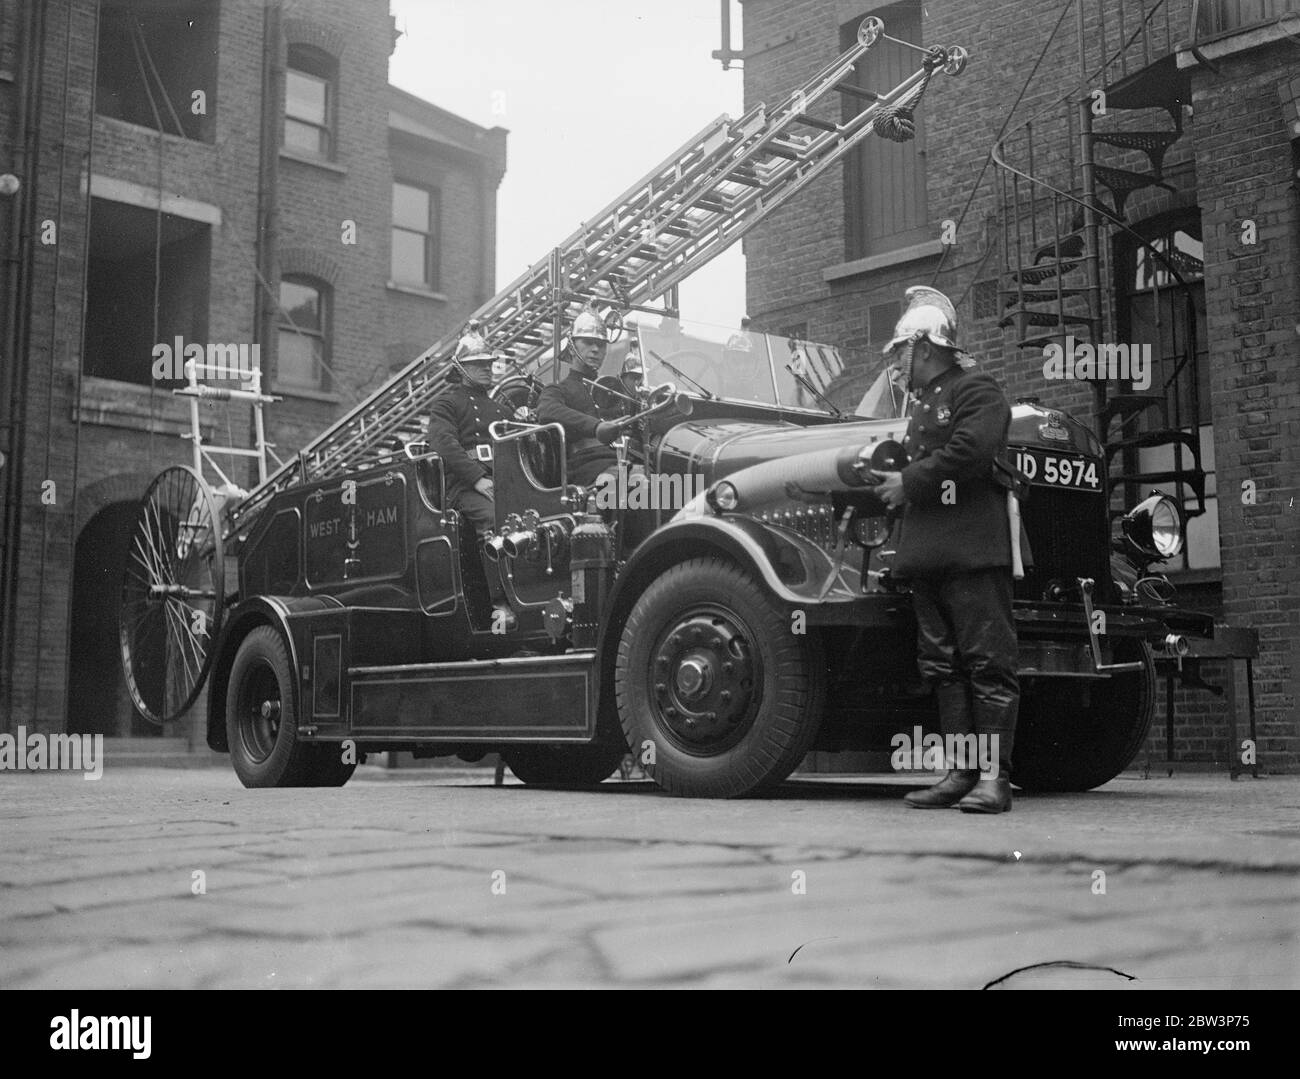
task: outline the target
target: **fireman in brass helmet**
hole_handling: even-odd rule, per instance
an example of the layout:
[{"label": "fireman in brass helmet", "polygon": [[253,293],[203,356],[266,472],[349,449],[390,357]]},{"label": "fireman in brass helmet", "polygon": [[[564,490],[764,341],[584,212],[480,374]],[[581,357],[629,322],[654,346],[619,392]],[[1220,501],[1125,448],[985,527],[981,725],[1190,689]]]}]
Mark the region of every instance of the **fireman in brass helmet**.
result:
[{"label": "fireman in brass helmet", "polygon": [[430,408],[427,441],[442,459],[447,483],[447,496],[450,504],[473,523],[481,540],[495,529],[492,445],[489,427],[493,421],[511,418],[511,410],[488,395],[500,365],[475,323],[471,323],[465,335],[460,339],[453,357],[448,386],[435,397]]},{"label": "fireman in brass helmet", "polygon": [[627,420],[601,421],[588,384],[594,382],[605,359],[609,341],[605,323],[593,309],[585,306],[575,318],[570,331],[570,344],[564,355],[570,365],[570,372],[562,381],[545,386],[539,396],[537,415],[539,423],[559,423],[565,431],[568,482],[586,487],[597,484],[602,474],[611,476],[617,464],[617,455],[610,446],[627,424]]},{"label": "fireman in brass helmet", "polygon": [[[877,472],[877,494],[902,516],[892,574],[910,585],[918,628],[918,664],[923,680],[934,688],[945,747],[978,744],[974,760],[968,752],[947,761],[947,776],[933,787],[908,794],[903,801],[916,808],[958,807],[966,812],[997,813],[1011,809],[1010,764],[1019,698],[1017,641],[1013,619],[1013,573],[1007,490],[995,470],[995,462],[1005,449],[1011,410],[1000,385],[957,348],[957,315],[948,297],[931,288],[916,285],[905,292],[905,309],[884,352],[904,369],[914,402],[903,442],[911,461],[899,472]],[[978,740],[947,737],[975,734]]]}]

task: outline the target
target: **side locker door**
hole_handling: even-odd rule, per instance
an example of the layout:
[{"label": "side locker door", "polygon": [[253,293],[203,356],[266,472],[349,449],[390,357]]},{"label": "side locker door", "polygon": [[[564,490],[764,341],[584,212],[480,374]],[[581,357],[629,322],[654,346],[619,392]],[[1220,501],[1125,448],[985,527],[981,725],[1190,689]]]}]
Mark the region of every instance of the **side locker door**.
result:
[{"label": "side locker door", "polygon": [[411,473],[408,489],[408,508],[414,557],[416,591],[421,611],[430,616],[447,616],[457,611],[463,587],[458,556],[459,537],[452,519],[447,513],[444,475],[441,460],[435,455],[429,455],[407,466]]},{"label": "side locker door", "polygon": [[339,608],[293,616],[290,623],[298,665],[297,686],[299,730],[307,737],[345,736],[350,731],[349,692],[347,669],[351,653],[349,609]]}]

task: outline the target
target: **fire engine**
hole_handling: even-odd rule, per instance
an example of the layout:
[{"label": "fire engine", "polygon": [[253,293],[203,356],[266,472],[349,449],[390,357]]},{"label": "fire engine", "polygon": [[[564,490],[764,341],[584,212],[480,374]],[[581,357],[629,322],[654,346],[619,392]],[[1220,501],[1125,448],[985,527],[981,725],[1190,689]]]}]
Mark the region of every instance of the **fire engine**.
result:
[{"label": "fire engine", "polygon": [[[198,364],[187,365],[195,463],[165,469],[142,499],[122,600],[120,639],[126,682],[139,712],[161,724],[176,720],[206,692],[206,738],[248,786],[342,785],[363,753],[389,751],[478,759],[499,752],[525,784],[583,786],[604,781],[630,750],[662,790],[695,797],[749,796],[783,781],[810,750],[888,749],[894,732],[935,728],[933,701],[918,681],[910,595],[889,573],[889,517],[868,482],[870,469],[902,465],[903,398],[884,373],[862,415],[845,415],[826,399],[835,350],[752,331],[718,335],[682,322],[675,314],[675,286],[872,134],[905,138],[912,110],[935,74],[960,75],[967,57],[960,47],[922,49],[919,69],[843,123],[815,117],[809,107],[845,81],[885,28],[868,18],[852,46],[772,109],[761,103],[737,121],[720,116],[472,316],[520,374],[496,388],[518,411],[491,432],[497,529],[483,538],[448,504],[443,464],[420,438],[429,403],[442,388],[458,334],[440,341],[270,476],[260,422],[265,396],[256,370],[235,390],[212,388]],[[1152,568],[1181,544],[1181,517],[1174,501],[1155,495],[1122,516],[1122,537],[1112,541],[1105,452],[1086,424],[1030,399],[1015,404],[1008,448],[1029,490],[1021,511],[1033,559],[1015,589],[1022,701],[1012,780],[1028,790],[1085,790],[1113,778],[1141,747],[1153,716],[1156,652],[1186,650],[1188,637],[1212,635],[1210,619],[1174,608]],[[568,313],[577,303],[601,307],[616,340],[599,381],[605,406],[635,416],[620,447],[620,486],[609,499],[568,482],[563,429],[534,421],[528,405],[563,354]],[[198,404],[214,395],[252,404],[258,442],[255,451],[205,445],[199,435]],[[223,451],[255,457],[260,483],[246,493],[215,463]],[[625,377],[630,352],[645,377]]]}]

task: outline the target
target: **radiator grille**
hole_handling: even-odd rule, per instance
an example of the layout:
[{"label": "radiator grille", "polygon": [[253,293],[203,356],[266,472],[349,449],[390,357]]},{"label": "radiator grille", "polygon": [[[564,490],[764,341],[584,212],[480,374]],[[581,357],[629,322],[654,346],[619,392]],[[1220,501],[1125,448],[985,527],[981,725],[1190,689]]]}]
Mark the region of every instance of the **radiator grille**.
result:
[{"label": "radiator grille", "polygon": [[1025,579],[1017,583],[1016,596],[1022,599],[1042,599],[1054,580],[1073,587],[1078,577],[1090,577],[1096,581],[1096,597],[1102,601],[1111,601],[1109,529],[1105,498],[1102,493],[1060,489],[1034,485],[1028,498],[1021,502],[1021,515],[1029,540],[1033,561],[1032,568],[1026,567]]}]

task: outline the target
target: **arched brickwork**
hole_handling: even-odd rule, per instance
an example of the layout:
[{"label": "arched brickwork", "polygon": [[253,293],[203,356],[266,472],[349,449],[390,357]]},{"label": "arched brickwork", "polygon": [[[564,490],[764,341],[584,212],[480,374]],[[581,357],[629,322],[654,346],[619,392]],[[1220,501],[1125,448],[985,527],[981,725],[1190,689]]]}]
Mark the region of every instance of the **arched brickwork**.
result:
[{"label": "arched brickwork", "polygon": [[157,473],[142,470],[116,474],[88,485],[78,491],[75,530],[74,534],[79,537],[86,524],[101,510],[115,503],[121,502],[138,503]]},{"label": "arched brickwork", "polygon": [[306,247],[284,247],[279,252],[278,260],[280,276],[293,274],[310,276],[324,281],[333,287],[337,284],[341,271],[337,261],[319,250]]},{"label": "arched brickwork", "polygon": [[340,59],[345,51],[348,43],[348,37],[345,31],[331,24],[297,17],[283,18],[281,26],[283,43],[286,50],[291,45],[300,45],[312,47],[328,54],[336,60]]}]

